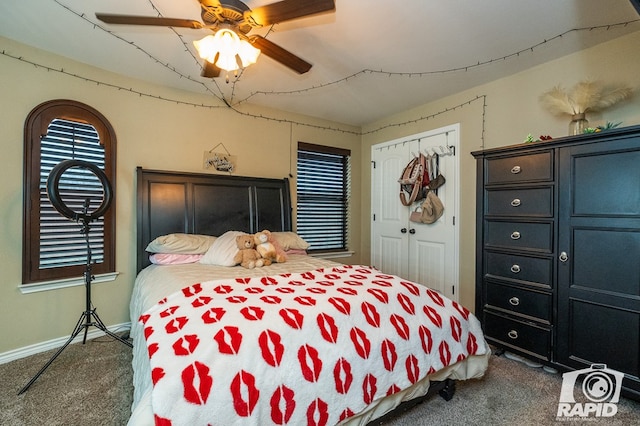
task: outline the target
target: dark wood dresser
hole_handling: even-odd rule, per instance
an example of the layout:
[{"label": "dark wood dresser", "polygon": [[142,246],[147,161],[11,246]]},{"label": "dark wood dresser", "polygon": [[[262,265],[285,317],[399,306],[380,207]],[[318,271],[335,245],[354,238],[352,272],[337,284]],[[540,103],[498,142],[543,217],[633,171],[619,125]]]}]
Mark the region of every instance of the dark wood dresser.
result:
[{"label": "dark wood dresser", "polygon": [[472,152],[477,161],[477,212],[476,313],[482,322],[487,341],[498,347],[564,371],[586,368],[597,363],[624,373],[623,395],[640,400],[640,125],[596,133]]}]

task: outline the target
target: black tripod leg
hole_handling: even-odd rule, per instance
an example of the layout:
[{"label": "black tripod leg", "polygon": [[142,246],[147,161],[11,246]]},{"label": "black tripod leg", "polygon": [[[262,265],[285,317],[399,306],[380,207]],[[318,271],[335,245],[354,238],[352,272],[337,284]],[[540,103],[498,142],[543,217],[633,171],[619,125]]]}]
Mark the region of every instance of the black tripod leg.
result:
[{"label": "black tripod leg", "polygon": [[132,347],[132,343],[126,340],[114,333],[109,330],[104,324],[99,317],[95,309],[90,312],[95,321],[94,326],[98,328],[104,332],[108,335],[121,342],[129,347]]},{"label": "black tripod leg", "polygon": [[91,320],[91,311],[86,311],[84,314],[85,318],[86,318],[84,326],[84,334],[82,343],[85,344],[87,339],[88,330],[91,325],[92,325]]},{"label": "black tripod leg", "polygon": [[19,391],[18,395],[22,394],[29,389],[29,388],[40,376],[54,361],[71,342],[82,330],[84,328],[86,332],[86,325],[82,323],[86,316],[86,311],[80,318],[76,325],[75,329],[69,338],[66,342],[49,360],[33,378]]}]

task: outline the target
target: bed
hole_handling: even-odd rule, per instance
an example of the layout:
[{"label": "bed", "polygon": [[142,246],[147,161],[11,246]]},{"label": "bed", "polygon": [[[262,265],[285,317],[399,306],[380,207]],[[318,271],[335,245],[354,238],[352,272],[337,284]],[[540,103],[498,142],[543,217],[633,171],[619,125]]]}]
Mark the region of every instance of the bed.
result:
[{"label": "bed", "polygon": [[[367,424],[387,417],[435,392],[450,400],[455,389],[455,381],[481,377],[487,369],[490,352],[477,319],[464,307],[425,287],[362,265],[345,265],[305,254],[304,248],[295,246],[300,240],[291,230],[291,207],[288,180],[137,169],[137,274],[130,305],[133,344],[134,398],[129,425],[286,424]],[[264,229],[272,231],[287,249],[287,262],[251,269],[227,265],[230,240],[239,233],[254,233]],[[159,262],[146,250],[167,235],[198,238],[212,235],[207,251],[195,261]]]}]

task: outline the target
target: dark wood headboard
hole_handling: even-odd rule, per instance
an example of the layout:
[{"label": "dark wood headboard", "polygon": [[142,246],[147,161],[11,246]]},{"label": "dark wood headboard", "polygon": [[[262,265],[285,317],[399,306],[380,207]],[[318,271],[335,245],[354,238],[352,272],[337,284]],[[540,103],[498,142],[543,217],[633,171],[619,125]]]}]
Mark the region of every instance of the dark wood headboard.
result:
[{"label": "dark wood headboard", "polygon": [[136,171],[137,193],[137,272],[150,264],[145,248],[154,239],[159,236],[172,233],[186,233],[218,236],[229,230],[234,230],[254,233],[264,229],[275,231],[290,231],[292,226],[291,221],[291,205],[289,183],[289,179],[276,179],[195,173],[149,170],[138,167]]}]

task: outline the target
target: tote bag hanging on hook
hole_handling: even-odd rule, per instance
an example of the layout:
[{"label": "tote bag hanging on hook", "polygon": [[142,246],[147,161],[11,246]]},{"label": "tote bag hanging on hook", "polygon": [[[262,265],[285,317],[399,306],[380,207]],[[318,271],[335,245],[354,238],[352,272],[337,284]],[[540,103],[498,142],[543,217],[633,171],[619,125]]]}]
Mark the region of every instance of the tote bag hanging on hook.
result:
[{"label": "tote bag hanging on hook", "polygon": [[444,207],[438,196],[432,191],[428,191],[425,201],[410,214],[410,221],[415,223],[428,224],[433,224],[443,215]]},{"label": "tote bag hanging on hook", "polygon": [[438,196],[432,191],[428,191],[426,198],[422,205],[422,209],[421,220],[422,223],[431,224],[435,222],[443,215],[444,207],[442,202]]}]

